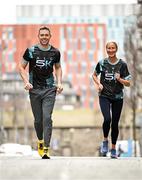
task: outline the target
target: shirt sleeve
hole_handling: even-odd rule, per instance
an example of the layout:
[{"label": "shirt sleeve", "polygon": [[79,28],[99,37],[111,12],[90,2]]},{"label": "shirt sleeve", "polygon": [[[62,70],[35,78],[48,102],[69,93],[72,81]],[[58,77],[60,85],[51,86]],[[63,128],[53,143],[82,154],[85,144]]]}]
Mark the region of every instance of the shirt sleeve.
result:
[{"label": "shirt sleeve", "polygon": [[130,80],[131,79],[131,75],[130,74],[126,63],[124,63],[122,67],[122,78],[126,80]]},{"label": "shirt sleeve", "polygon": [[23,59],[29,62],[30,60],[31,62],[32,56],[32,55],[28,48],[27,48],[23,55]]},{"label": "shirt sleeve", "polygon": [[61,55],[59,51],[57,51],[56,56],[55,64],[56,63],[60,63],[60,61]]},{"label": "shirt sleeve", "polygon": [[100,70],[100,63],[98,62],[95,68],[94,72],[98,75],[99,75],[101,71]]}]

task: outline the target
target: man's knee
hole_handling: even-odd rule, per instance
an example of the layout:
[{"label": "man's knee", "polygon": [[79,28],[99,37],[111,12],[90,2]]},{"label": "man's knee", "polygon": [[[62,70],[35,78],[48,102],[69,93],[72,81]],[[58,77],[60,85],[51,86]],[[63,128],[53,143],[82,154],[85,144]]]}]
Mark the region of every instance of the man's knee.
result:
[{"label": "man's knee", "polygon": [[48,117],[44,118],[43,123],[43,125],[48,127],[52,127],[52,121],[51,116],[46,116]]}]

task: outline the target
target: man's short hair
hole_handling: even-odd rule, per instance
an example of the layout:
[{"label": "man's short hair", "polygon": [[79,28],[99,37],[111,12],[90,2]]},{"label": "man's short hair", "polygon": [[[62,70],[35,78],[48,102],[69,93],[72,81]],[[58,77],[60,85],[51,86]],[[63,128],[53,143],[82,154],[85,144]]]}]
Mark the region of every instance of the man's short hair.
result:
[{"label": "man's short hair", "polygon": [[46,26],[43,26],[39,28],[39,34],[41,30],[48,30],[50,34],[51,34],[51,33],[50,29]]}]

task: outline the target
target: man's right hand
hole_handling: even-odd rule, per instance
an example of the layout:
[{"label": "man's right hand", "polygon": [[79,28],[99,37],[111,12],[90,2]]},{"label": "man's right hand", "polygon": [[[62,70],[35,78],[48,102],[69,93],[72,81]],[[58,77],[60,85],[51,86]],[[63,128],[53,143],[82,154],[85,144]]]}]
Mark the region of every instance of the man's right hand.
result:
[{"label": "man's right hand", "polygon": [[101,92],[103,89],[103,85],[101,83],[97,86],[98,92]]},{"label": "man's right hand", "polygon": [[32,84],[28,82],[29,83],[25,83],[24,89],[27,90],[29,90],[33,88],[33,85]]}]

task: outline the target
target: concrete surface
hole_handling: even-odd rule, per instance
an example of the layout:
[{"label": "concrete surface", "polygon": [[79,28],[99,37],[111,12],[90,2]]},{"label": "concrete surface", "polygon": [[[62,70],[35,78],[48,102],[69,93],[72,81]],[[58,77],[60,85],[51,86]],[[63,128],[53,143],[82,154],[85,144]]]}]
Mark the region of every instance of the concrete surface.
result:
[{"label": "concrete surface", "polygon": [[49,160],[43,160],[39,157],[27,156],[6,156],[0,155],[0,180],[57,180],[124,180],[142,180],[142,158],[140,157],[125,158],[111,159],[108,157],[58,157],[54,156]]}]

